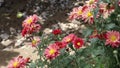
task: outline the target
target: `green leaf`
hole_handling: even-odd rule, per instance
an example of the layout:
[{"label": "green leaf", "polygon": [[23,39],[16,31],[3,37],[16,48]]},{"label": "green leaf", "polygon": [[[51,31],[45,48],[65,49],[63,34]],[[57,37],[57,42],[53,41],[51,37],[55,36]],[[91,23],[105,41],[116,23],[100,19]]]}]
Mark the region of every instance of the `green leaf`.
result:
[{"label": "green leaf", "polygon": [[115,24],[113,23],[108,24],[106,25],[106,29],[108,29],[109,30],[114,28],[115,26]]},{"label": "green leaf", "polygon": [[87,36],[88,38],[89,34],[90,36],[93,30],[89,28],[88,28],[84,30],[83,29],[83,34],[86,38]]}]

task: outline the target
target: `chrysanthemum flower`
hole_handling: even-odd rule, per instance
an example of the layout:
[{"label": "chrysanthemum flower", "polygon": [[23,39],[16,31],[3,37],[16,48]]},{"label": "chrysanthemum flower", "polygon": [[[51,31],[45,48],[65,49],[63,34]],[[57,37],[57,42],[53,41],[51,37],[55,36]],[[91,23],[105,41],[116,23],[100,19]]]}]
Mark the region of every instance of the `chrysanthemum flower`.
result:
[{"label": "chrysanthemum flower", "polygon": [[39,32],[39,31],[41,28],[40,24],[32,24],[31,26],[27,26],[23,28],[22,32],[22,36],[24,36],[28,34],[31,34],[35,32]]},{"label": "chrysanthemum flower", "polygon": [[65,48],[67,44],[64,42],[63,42],[58,41],[54,43],[59,47],[59,49]]},{"label": "chrysanthemum flower", "polygon": [[100,13],[103,17],[104,18],[108,18],[108,17],[113,11],[114,13],[114,9],[115,10],[113,5],[106,3],[101,2],[99,5],[100,10],[99,11],[99,15]]},{"label": "chrysanthemum flower", "polygon": [[84,42],[85,41],[81,38],[76,38],[73,40],[73,44],[76,49],[78,49],[83,46]]},{"label": "chrysanthemum flower", "polygon": [[33,16],[30,16],[26,18],[23,22],[22,27],[23,25],[22,36],[24,36],[28,34],[32,34],[34,32],[39,32],[40,28],[41,28],[40,24],[36,24],[36,23],[38,20],[38,16],[34,14]]},{"label": "chrysanthemum flower", "polygon": [[25,68],[25,65],[29,62],[29,58],[23,58],[22,56],[18,56],[18,57],[12,59],[9,64],[8,67],[9,68]]},{"label": "chrysanthemum flower", "polygon": [[120,33],[117,31],[108,31],[106,34],[106,43],[104,44],[112,46],[113,47],[118,47],[120,43]]},{"label": "chrysanthemum flower", "polygon": [[89,7],[95,8],[96,6],[96,2],[97,4],[98,0],[88,0],[90,1],[86,1],[86,5],[91,6]]},{"label": "chrysanthemum flower", "polygon": [[57,35],[62,33],[62,30],[60,29],[56,29],[51,32],[55,35]]},{"label": "chrysanthemum flower", "polygon": [[59,53],[59,48],[56,44],[52,44],[47,47],[49,48],[46,48],[44,54],[46,58],[51,60],[55,58],[59,55],[60,51]]},{"label": "chrysanthemum flower", "polygon": [[32,42],[31,46],[32,44],[32,47],[35,47],[40,44],[40,38],[36,36],[34,38],[33,36]]},{"label": "chrysanthemum flower", "polygon": [[32,24],[37,22],[39,18],[38,17],[35,13],[33,16],[30,16],[26,18],[23,22],[22,26],[25,27],[26,26],[30,26]]},{"label": "chrysanthemum flower", "polygon": [[88,24],[93,24],[94,20],[92,9],[91,7],[90,7],[86,9],[82,15],[82,19],[86,22],[90,23]]},{"label": "chrysanthemum flower", "polygon": [[83,11],[82,12],[82,7],[80,6],[78,7],[73,8],[72,12],[70,14],[68,19],[70,20],[79,19],[80,19]]},{"label": "chrysanthemum flower", "polygon": [[69,14],[69,18],[67,19],[71,20],[78,19],[82,18],[82,15],[84,11],[89,7],[85,5],[83,6],[81,6],[73,8],[72,12]]},{"label": "chrysanthemum flower", "polygon": [[69,34],[69,35],[63,38],[62,42],[69,43],[74,40],[75,36],[76,38],[75,34]]}]

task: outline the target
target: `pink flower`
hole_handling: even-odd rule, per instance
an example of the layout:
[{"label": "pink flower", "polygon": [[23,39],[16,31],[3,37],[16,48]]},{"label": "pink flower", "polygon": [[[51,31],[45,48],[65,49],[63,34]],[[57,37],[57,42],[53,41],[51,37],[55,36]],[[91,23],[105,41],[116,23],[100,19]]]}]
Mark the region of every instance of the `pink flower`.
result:
[{"label": "pink flower", "polygon": [[54,43],[59,47],[59,49],[65,48],[67,44],[64,42],[60,42],[58,41]]},{"label": "pink flower", "polygon": [[61,29],[56,29],[51,32],[55,35],[61,34],[62,33]]},{"label": "pink flower", "polygon": [[82,15],[82,20],[83,18],[84,22],[88,22],[89,24],[93,24],[94,20],[93,14],[92,10],[94,10],[90,7],[88,7],[84,12]]},{"label": "pink flower", "polygon": [[32,43],[32,47],[35,47],[39,45],[40,43],[40,38],[36,36],[34,38],[33,36]]},{"label": "pink flower", "polygon": [[63,38],[62,42],[69,43],[74,40],[75,36],[76,38],[75,34],[69,34],[69,35]]},{"label": "pink flower", "polygon": [[34,15],[27,17],[25,21],[24,19],[22,26],[23,26],[22,35],[22,36],[26,36],[28,33],[28,35],[34,33],[35,32],[39,32],[40,28],[41,28],[40,24],[36,24],[36,23],[38,20],[38,16],[34,14]]},{"label": "pink flower", "polygon": [[88,0],[90,1],[86,1],[86,5],[90,6],[88,7],[96,8],[96,3],[97,5],[98,0]]},{"label": "pink flower", "polygon": [[28,17],[24,20],[22,25],[23,27],[27,26],[31,26],[29,25],[36,23],[38,20],[39,19],[37,15],[35,14],[33,15]]},{"label": "pink flower", "polygon": [[59,49],[59,48],[56,44],[52,44],[47,47],[49,48],[46,48],[44,54],[46,58],[51,60],[55,58],[60,54]]},{"label": "pink flower", "polygon": [[9,64],[8,67],[9,68],[25,68],[25,65],[29,62],[29,58],[23,58],[22,56],[18,56],[18,57],[12,59]]},{"label": "pink flower", "polygon": [[77,50],[78,49],[83,46],[84,42],[82,38],[75,38],[73,41],[74,46]]},{"label": "pink flower", "polygon": [[73,9],[69,16],[68,20],[71,20],[78,19],[82,18],[82,15],[84,11],[89,7],[85,5],[83,6],[81,6],[73,8]]},{"label": "pink flower", "polygon": [[99,5],[100,10],[99,11],[99,15],[100,13],[103,17],[104,18],[108,18],[108,17],[113,11],[114,13],[114,9],[115,10],[113,5],[109,5],[108,3],[103,3],[102,1]]},{"label": "pink flower", "polygon": [[108,44],[113,47],[119,47],[120,41],[120,33],[117,31],[108,31],[106,34],[106,43],[104,44],[108,45]]},{"label": "pink flower", "polygon": [[73,8],[72,12],[70,14],[68,19],[70,20],[79,19],[80,19],[83,11],[82,12],[82,7],[80,6],[78,7]]}]

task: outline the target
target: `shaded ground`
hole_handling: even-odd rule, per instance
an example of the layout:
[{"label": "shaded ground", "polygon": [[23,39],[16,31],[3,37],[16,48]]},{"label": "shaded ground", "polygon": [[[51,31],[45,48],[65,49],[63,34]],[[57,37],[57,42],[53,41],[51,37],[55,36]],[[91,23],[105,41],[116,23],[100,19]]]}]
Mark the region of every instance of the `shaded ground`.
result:
[{"label": "shaded ground", "polygon": [[[13,0],[7,1],[5,0],[5,1],[1,7],[0,8],[0,68],[7,68],[4,66],[6,66],[11,59],[11,58],[15,57],[19,55],[21,55],[25,57],[30,57],[35,60],[37,57],[36,53],[34,54],[32,53],[35,49],[27,45],[28,46],[20,46],[22,42],[18,42],[20,41],[24,41],[20,34],[22,27],[21,28],[22,22],[26,16],[35,13],[41,15],[45,20],[45,24],[43,25],[41,30],[45,32],[49,32],[50,29],[50,32],[52,28],[56,26],[56,25],[60,27],[64,32],[69,33],[68,30],[72,31],[70,32],[75,32],[75,30],[78,30],[82,28],[78,28],[81,24],[78,23],[80,22],[74,21],[74,23],[71,23],[66,20],[68,16],[67,15],[68,11],[69,13],[70,11],[73,6],[74,2],[76,3],[76,1],[74,0],[61,0],[57,1],[57,0],[52,0],[58,2],[56,3],[52,2],[48,0],[48,2],[40,2],[40,0],[22,0]],[[19,18],[16,16],[18,12],[21,12],[25,14],[23,17]],[[62,4],[61,6],[62,3],[64,8],[61,8]],[[14,45],[18,44],[17,47]],[[79,32],[78,34],[82,31],[77,31]],[[82,27],[84,27],[83,24]]]}]

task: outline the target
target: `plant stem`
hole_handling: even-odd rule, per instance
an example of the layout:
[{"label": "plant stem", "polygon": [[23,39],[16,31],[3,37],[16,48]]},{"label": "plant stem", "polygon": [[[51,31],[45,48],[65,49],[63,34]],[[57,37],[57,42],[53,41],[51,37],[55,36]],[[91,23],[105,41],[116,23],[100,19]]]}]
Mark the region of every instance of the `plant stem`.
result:
[{"label": "plant stem", "polygon": [[115,57],[118,65],[120,68],[120,64],[117,54],[114,54]]}]

